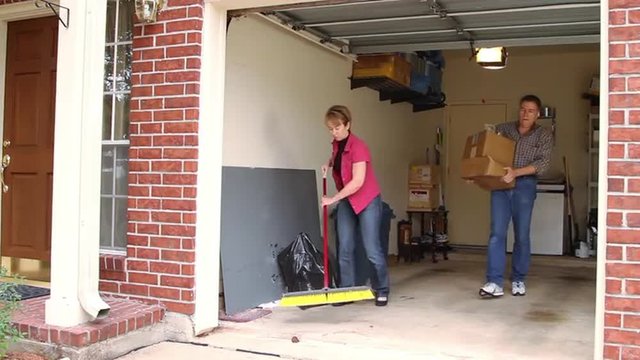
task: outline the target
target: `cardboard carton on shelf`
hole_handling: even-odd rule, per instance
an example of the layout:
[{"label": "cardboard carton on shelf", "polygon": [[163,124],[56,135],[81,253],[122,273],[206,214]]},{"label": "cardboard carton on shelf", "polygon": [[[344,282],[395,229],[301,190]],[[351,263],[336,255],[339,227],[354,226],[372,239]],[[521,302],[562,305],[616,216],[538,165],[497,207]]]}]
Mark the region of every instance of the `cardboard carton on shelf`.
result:
[{"label": "cardboard carton on shelf", "polygon": [[508,183],[503,183],[502,178],[505,174],[505,167],[512,166],[515,150],[515,142],[512,140],[488,130],[486,130],[470,136],[468,136],[463,157],[461,164],[461,178],[471,180],[480,187],[486,190],[496,190],[513,188],[515,185],[515,181]]},{"label": "cardboard carton on shelf", "polygon": [[416,183],[409,183],[408,196],[409,196],[408,207],[409,210],[431,210],[439,208],[439,187],[432,185]]},{"label": "cardboard carton on shelf", "polygon": [[426,184],[435,185],[440,183],[440,171],[439,166],[426,164],[422,164],[418,165],[411,165],[409,171],[409,183]]},{"label": "cardboard carton on shelf", "polygon": [[411,68],[411,64],[401,56],[396,54],[379,54],[377,55],[364,55],[358,56],[357,61],[353,63],[352,72],[353,79],[361,79],[381,77],[385,77],[394,81],[408,88],[410,86]]}]

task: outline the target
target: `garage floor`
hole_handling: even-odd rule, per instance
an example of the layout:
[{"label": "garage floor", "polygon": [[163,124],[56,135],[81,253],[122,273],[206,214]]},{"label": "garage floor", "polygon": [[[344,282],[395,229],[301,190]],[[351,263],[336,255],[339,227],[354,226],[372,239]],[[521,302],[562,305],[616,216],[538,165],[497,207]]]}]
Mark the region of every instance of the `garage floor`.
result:
[{"label": "garage floor", "polygon": [[[568,257],[534,257],[528,285],[528,294],[524,297],[511,297],[509,287],[504,288],[507,295],[499,299],[483,300],[478,298],[477,289],[483,283],[484,265],[484,253],[451,253],[450,260],[437,263],[423,262],[392,267],[392,298],[387,308],[376,308],[372,302],[363,302],[341,307],[324,306],[306,310],[277,308],[270,315],[248,323],[223,323],[222,328],[198,341],[207,344],[212,351],[241,349],[255,353],[235,353],[243,358],[260,359],[277,355],[284,358],[305,359],[513,359],[586,359],[592,357],[595,302],[595,260],[585,260]],[[291,342],[294,335],[300,342]],[[260,357],[255,352],[266,354]]]}]

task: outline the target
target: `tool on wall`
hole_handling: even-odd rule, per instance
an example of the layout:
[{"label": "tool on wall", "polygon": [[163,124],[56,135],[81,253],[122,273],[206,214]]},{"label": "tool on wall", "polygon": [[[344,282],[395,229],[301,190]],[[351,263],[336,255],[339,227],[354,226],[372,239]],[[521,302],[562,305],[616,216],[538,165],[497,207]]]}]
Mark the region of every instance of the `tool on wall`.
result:
[{"label": "tool on wall", "polygon": [[567,213],[569,225],[569,237],[571,246],[576,246],[579,242],[578,238],[579,234],[579,229],[578,225],[576,221],[576,216],[575,205],[573,199],[573,189],[570,178],[568,161],[566,157],[567,156],[563,156],[563,162],[565,177],[565,196],[567,204]]},{"label": "tool on wall", "polygon": [[[441,128],[437,126],[436,131],[436,139],[434,147],[435,153],[435,165],[440,166],[441,162],[441,152],[443,144],[443,132]],[[445,203],[444,190],[442,185],[443,181],[440,181],[438,186],[440,195],[440,208],[446,208]]]}]

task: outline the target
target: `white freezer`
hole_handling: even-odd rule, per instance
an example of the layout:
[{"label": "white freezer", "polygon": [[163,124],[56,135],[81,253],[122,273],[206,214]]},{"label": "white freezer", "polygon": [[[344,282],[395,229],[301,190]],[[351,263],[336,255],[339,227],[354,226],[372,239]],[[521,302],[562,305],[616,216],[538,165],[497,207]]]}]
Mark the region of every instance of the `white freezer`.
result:
[{"label": "white freezer", "polygon": [[[538,192],[534,205],[531,227],[531,253],[542,255],[563,255],[564,226],[565,214],[564,208],[565,204],[563,193]],[[510,222],[507,240],[507,251],[512,253],[514,240],[513,229],[513,224]]]}]

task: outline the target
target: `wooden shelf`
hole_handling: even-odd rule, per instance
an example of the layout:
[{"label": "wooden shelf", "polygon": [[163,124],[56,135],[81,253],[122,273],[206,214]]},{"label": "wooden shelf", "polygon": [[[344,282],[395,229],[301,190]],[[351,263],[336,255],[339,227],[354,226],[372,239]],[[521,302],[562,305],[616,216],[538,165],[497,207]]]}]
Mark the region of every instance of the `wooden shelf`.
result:
[{"label": "wooden shelf", "polygon": [[412,104],[414,112],[424,111],[446,107],[446,98],[444,93],[430,94],[424,94],[412,90],[403,85],[385,77],[374,77],[376,78],[356,79],[351,78],[351,90],[355,89],[365,87],[378,91],[380,101],[385,101],[389,100],[392,104],[404,102]]}]

